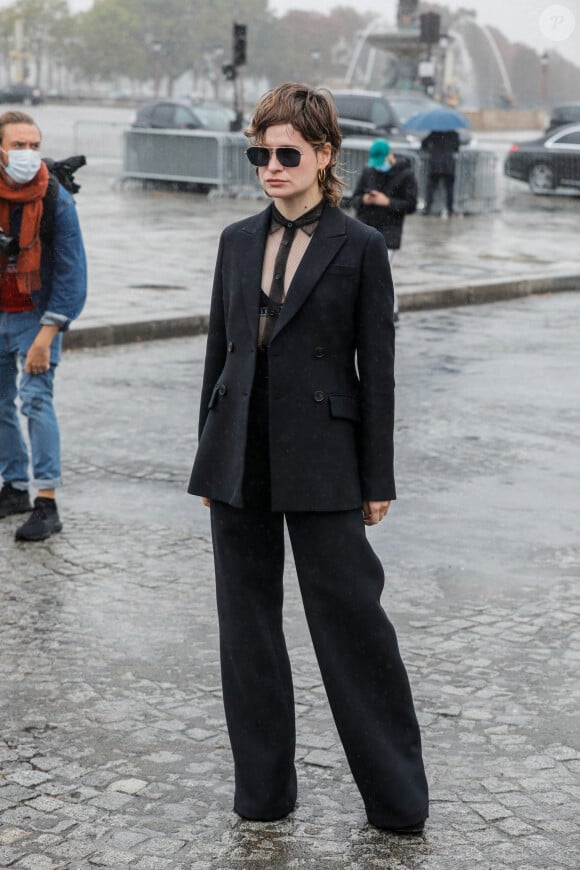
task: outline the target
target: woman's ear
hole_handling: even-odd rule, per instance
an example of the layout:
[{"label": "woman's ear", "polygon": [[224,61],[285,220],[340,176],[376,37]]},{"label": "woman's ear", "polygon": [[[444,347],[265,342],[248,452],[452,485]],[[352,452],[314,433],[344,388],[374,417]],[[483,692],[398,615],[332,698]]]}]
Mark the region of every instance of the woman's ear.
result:
[{"label": "woman's ear", "polygon": [[331,143],[327,142],[321,146],[317,149],[318,161],[318,168],[326,168],[329,164],[331,159],[332,151]]}]

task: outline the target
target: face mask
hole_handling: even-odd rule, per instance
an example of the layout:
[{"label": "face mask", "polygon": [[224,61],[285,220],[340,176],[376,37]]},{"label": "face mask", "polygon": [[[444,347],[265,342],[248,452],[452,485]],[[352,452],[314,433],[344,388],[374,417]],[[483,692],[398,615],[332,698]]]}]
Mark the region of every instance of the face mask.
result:
[{"label": "face mask", "polygon": [[8,165],[3,167],[7,175],[15,182],[20,184],[24,184],[31,181],[39,171],[41,163],[41,156],[39,152],[31,149],[15,150],[6,151],[1,149],[4,153],[8,155]]},{"label": "face mask", "polygon": [[385,173],[390,171],[392,167],[392,164],[388,161],[386,161],[382,166],[378,167],[376,167],[379,172],[385,172]]}]

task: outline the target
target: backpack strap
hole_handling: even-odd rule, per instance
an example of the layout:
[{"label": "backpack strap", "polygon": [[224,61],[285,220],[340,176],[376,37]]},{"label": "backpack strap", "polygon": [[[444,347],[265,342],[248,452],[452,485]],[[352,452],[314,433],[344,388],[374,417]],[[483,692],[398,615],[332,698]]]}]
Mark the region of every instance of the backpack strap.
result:
[{"label": "backpack strap", "polygon": [[80,186],[74,179],[74,173],[87,163],[84,154],[57,161],[47,157],[43,158],[50,174],[47,190],[43,202],[43,215],[41,220],[40,233],[41,243],[49,246],[53,243],[57,201],[61,185],[73,195],[80,190]]},{"label": "backpack strap", "polygon": [[51,246],[54,238],[54,233],[56,214],[56,209],[59,192],[59,182],[54,175],[51,174],[49,180],[45,196],[43,200],[43,211],[40,228],[40,237],[42,245]]}]

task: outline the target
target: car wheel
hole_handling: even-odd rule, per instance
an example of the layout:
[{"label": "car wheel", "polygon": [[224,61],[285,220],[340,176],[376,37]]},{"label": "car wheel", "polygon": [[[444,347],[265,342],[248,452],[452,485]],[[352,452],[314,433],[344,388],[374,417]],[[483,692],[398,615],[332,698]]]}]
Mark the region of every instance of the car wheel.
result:
[{"label": "car wheel", "polygon": [[556,181],[554,173],[552,169],[548,164],[542,163],[538,163],[531,168],[528,179],[531,192],[540,194],[553,190],[556,186]]}]

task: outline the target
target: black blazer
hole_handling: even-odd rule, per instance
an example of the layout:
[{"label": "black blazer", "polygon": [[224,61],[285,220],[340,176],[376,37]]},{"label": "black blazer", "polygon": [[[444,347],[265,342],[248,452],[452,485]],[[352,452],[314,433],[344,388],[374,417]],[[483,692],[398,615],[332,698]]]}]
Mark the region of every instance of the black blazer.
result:
[{"label": "black blazer", "polygon": [[[278,511],[331,511],[356,509],[363,501],[395,499],[393,468],[394,365],[393,288],[384,239],[379,232],[344,214],[339,208],[328,205],[292,281],[269,346],[269,399],[272,509]],[[221,236],[213,288],[199,422],[199,445],[190,480],[189,492],[243,507],[242,492],[249,404],[256,364],[259,297],[264,249],[270,222],[270,206],[265,211],[227,227]]]}]

